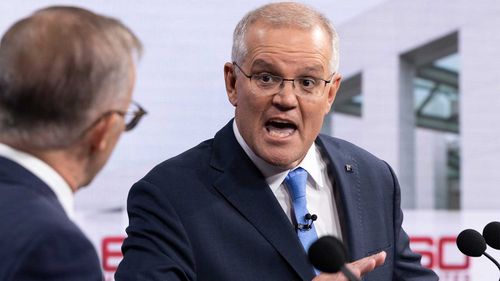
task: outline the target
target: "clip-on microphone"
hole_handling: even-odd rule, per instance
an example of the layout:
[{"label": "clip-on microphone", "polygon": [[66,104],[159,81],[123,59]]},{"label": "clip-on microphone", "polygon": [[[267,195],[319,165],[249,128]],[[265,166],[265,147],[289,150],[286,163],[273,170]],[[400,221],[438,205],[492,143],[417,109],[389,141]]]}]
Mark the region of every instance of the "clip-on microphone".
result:
[{"label": "clip-on microphone", "polygon": [[317,220],[317,215],[313,214],[312,215],[308,213],[304,216],[306,222],[307,223],[303,224],[298,223],[296,229],[302,231],[307,231],[311,229],[312,227],[313,222]]}]

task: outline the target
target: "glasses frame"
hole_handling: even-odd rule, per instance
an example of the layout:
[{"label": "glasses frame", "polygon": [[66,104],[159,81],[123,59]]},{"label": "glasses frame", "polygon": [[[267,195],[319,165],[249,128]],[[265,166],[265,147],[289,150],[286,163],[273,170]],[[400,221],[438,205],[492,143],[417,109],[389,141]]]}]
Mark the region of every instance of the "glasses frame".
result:
[{"label": "glasses frame", "polygon": [[111,110],[107,111],[100,115],[100,117],[98,118],[89,126],[82,133],[82,135],[86,134],[88,130],[89,130],[102,120],[104,118],[112,114],[117,114],[121,116],[125,119],[126,114],[127,115],[134,115],[130,121],[125,124],[125,128],[124,131],[126,132],[130,131],[135,128],[143,116],[147,114],[147,111],[138,103],[132,100],[131,104],[135,105],[137,108],[137,110],[130,110],[130,109],[126,111],[118,110]]},{"label": "glasses frame", "polygon": [[[320,97],[324,95],[325,89],[327,84],[331,83],[336,72],[334,72],[329,76],[332,77],[328,80],[322,78],[314,77],[310,77],[315,79],[316,80],[322,81],[324,82],[324,86],[323,90],[320,95],[308,94],[302,94],[305,92],[299,91],[299,92],[298,96],[305,97]],[[292,85],[295,90],[295,81],[298,80],[302,79],[302,77],[292,78],[287,78],[281,77],[283,76],[268,74],[271,76],[280,80],[279,86],[277,87],[282,88],[283,86],[285,81],[293,82],[292,83]],[[236,66],[243,75],[251,81],[256,75],[257,74],[247,74],[236,62],[232,62],[232,64]],[[278,92],[268,95],[274,95],[278,93],[279,91]]]},{"label": "glasses frame", "polygon": [[132,100],[131,104],[135,105],[138,109],[133,111],[129,110],[125,111],[127,112],[115,110],[114,112],[120,115],[125,118],[126,115],[133,115],[132,119],[128,122],[125,125],[125,130],[123,131],[127,132],[130,131],[135,128],[142,118],[143,116],[147,114],[147,111],[138,103]]}]

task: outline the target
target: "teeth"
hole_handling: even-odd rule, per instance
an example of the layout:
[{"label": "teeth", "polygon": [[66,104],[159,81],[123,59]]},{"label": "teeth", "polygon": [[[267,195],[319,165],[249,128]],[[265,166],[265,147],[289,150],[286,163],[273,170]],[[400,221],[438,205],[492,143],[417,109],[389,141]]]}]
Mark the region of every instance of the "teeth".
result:
[{"label": "teeth", "polygon": [[287,137],[293,134],[295,130],[296,129],[290,128],[280,128],[273,126],[266,126],[267,131],[269,132],[271,136],[278,137]]},{"label": "teeth", "polygon": [[268,130],[271,136],[280,137],[287,137],[293,134],[294,130],[292,129],[279,129],[273,128]]},{"label": "teeth", "polygon": [[272,120],[271,122],[283,124],[287,124],[289,122],[278,120]]}]

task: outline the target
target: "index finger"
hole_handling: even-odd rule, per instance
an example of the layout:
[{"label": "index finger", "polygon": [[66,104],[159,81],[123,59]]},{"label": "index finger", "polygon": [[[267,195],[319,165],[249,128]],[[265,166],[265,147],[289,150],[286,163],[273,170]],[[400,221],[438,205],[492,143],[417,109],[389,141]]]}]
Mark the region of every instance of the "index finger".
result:
[{"label": "index finger", "polygon": [[367,273],[372,271],[376,268],[381,265],[385,262],[386,254],[384,251],[378,253],[361,259],[348,264],[347,265],[352,271],[357,272],[362,276]]}]

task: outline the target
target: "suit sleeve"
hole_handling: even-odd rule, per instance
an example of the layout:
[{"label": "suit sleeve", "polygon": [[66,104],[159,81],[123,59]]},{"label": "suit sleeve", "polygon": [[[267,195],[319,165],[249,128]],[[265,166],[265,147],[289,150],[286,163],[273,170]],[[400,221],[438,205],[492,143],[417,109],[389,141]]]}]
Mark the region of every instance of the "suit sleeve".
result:
[{"label": "suit sleeve", "polygon": [[40,280],[63,281],[103,281],[103,276],[100,267],[99,260],[95,250],[91,243],[76,226],[72,227],[64,227],[48,227],[37,235],[28,246],[26,253],[19,257],[18,264],[10,280]]},{"label": "suit sleeve", "polygon": [[421,262],[421,255],[418,254],[412,251],[409,246],[409,238],[405,231],[402,229],[403,213],[401,209],[401,200],[400,187],[397,179],[391,167],[388,164],[394,184],[394,227],[395,231],[394,235],[395,239],[394,273],[393,280],[398,281],[427,281],[440,280],[432,270],[422,267]]},{"label": "suit sleeve", "polygon": [[196,280],[194,265],[194,261],[189,241],[177,214],[167,198],[158,187],[142,179],[133,186],[129,194],[127,208],[129,219],[129,225],[127,229],[128,236],[125,240],[122,249],[124,257],[117,270],[115,277],[116,281],[137,280],[164,280],[175,281]]}]

